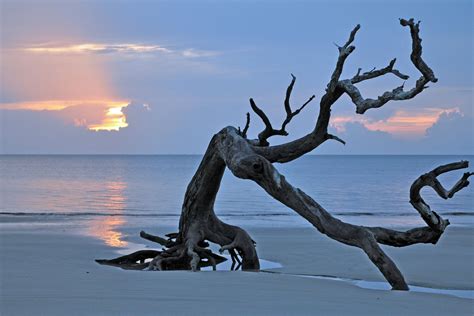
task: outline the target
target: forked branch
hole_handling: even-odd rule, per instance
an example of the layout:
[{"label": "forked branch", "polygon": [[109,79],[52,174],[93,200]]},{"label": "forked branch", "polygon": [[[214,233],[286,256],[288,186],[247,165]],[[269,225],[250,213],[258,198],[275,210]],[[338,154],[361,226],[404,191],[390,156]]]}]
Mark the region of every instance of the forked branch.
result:
[{"label": "forked branch", "polygon": [[285,95],[284,105],[286,113],[286,117],[281,126],[280,129],[274,129],[269,119],[262,109],[257,106],[253,98],[250,98],[250,104],[252,109],[262,120],[266,128],[258,135],[259,142],[258,146],[269,146],[268,139],[272,136],[278,135],[281,136],[287,136],[288,132],[286,131],[286,127],[294,117],[300,113],[315,97],[315,95],[313,95],[301,106],[296,110],[292,111],[290,103],[290,99],[291,95],[296,79],[296,77],[291,73],[292,79],[286,91],[286,97]]},{"label": "forked branch", "polygon": [[353,84],[361,82],[367,80],[382,76],[388,73],[392,73],[393,74],[401,79],[405,80],[409,79],[409,76],[401,73],[399,70],[393,68],[395,64],[396,60],[396,58],[395,58],[390,61],[389,65],[383,68],[379,69],[374,69],[370,71],[360,74],[360,73],[362,69],[360,67],[358,70],[357,74],[351,79],[351,83]]},{"label": "forked branch", "polygon": [[402,74],[397,70],[393,69],[395,59],[385,68],[360,75],[355,75],[352,79],[342,80],[337,83],[338,88],[339,88],[349,95],[352,101],[356,106],[356,113],[361,114],[365,113],[368,109],[380,107],[392,100],[406,100],[414,97],[426,88],[428,82],[437,82],[437,79],[429,66],[424,61],[421,56],[422,52],[421,39],[419,36],[419,22],[415,24],[413,19],[408,20],[400,19],[401,26],[409,26],[412,39],[412,47],[411,60],[415,67],[420,71],[422,75],[417,81],[414,88],[404,92],[404,84],[390,91],[386,91],[376,99],[364,98],[361,94],[359,90],[354,84],[365,80],[374,78],[388,73],[392,73],[403,79],[407,79],[409,77]]},{"label": "forked branch", "polygon": [[355,50],[355,46],[350,45],[354,40],[356,34],[360,28],[360,23],[351,31],[348,41],[342,46],[338,46],[339,54],[335,69],[328,84],[326,91],[328,93],[334,93],[335,90],[340,77],[342,73],[344,64],[347,57]]},{"label": "forked branch", "polygon": [[449,225],[449,221],[444,219],[434,211],[432,211],[430,207],[422,198],[420,194],[421,189],[426,186],[432,187],[438,195],[444,199],[452,198],[454,194],[469,185],[468,179],[473,173],[468,172],[464,173],[460,179],[450,190],[446,190],[436,177],[439,175],[451,171],[468,167],[468,161],[459,161],[461,162],[452,163],[440,166],[429,172],[419,177],[412,185],[410,189],[410,202],[419,213],[428,226],[437,231],[444,232],[445,227]]},{"label": "forked branch", "polygon": [[400,18],[400,25],[409,27],[412,40],[412,48],[411,59],[416,68],[423,74],[416,82],[412,89],[404,91],[404,83],[390,91],[385,92],[376,99],[364,98],[359,90],[356,86],[357,83],[379,77],[390,73],[404,80],[408,79],[408,76],[394,68],[396,59],[391,60],[387,67],[379,69],[375,69],[361,74],[361,69],[350,79],[340,80],[346,58],[353,52],[355,48],[352,44],[361,25],[357,25],[351,32],[348,41],[342,46],[338,46],[339,53],[335,68],[332,74],[325,93],[320,100],[320,110],[315,127],[309,134],[290,142],[275,146],[261,147],[255,147],[256,152],[270,161],[284,163],[296,159],[313,150],[329,139],[339,141],[343,143],[338,137],[327,133],[331,115],[331,107],[343,94],[347,94],[356,106],[356,112],[360,114],[365,113],[368,109],[380,107],[392,100],[405,100],[413,98],[427,88],[427,82],[436,82],[437,80],[433,72],[422,59],[421,55],[422,51],[421,40],[419,36],[419,23],[415,23],[413,19],[406,20]]}]

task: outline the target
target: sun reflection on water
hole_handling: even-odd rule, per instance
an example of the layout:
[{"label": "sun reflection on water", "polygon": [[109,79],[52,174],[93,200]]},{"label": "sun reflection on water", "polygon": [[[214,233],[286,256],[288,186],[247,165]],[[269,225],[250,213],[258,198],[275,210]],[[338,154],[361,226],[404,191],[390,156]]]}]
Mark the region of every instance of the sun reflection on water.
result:
[{"label": "sun reflection on water", "polygon": [[106,216],[95,219],[91,222],[88,232],[91,236],[96,237],[104,241],[106,245],[113,247],[124,247],[128,246],[128,242],[123,240],[124,235],[117,229],[126,223],[125,218],[119,215],[124,211],[126,204],[126,199],[124,195],[124,191],[126,188],[126,183],[121,181],[110,181],[105,183],[106,189],[106,194],[104,204],[107,213],[117,214],[113,216]]}]

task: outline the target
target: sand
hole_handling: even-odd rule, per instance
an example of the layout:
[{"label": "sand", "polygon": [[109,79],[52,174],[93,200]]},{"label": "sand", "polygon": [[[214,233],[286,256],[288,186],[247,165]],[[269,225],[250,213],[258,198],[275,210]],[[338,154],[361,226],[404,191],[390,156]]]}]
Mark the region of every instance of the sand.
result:
[{"label": "sand", "polygon": [[[333,241],[310,228],[251,228],[250,233],[257,242],[260,258],[282,263],[283,267],[274,270],[279,274],[217,271],[190,272],[186,271],[172,272],[128,271],[96,264],[94,258],[111,258],[117,256],[117,249],[105,245],[101,240],[81,235],[63,225],[45,225],[32,229],[29,225],[0,225],[0,315],[201,315],[210,314],[243,315],[472,315],[474,311],[474,300],[445,295],[420,293],[363,289],[345,282],[297,277],[289,274],[304,274],[327,275],[368,280],[384,280],[361,251]],[[473,255],[474,228],[450,227],[438,245],[420,245],[399,249],[387,249],[406,277],[408,284],[451,289],[474,290]],[[150,233],[168,233],[171,229],[164,228],[148,229]],[[128,241],[146,243],[130,234]]]}]

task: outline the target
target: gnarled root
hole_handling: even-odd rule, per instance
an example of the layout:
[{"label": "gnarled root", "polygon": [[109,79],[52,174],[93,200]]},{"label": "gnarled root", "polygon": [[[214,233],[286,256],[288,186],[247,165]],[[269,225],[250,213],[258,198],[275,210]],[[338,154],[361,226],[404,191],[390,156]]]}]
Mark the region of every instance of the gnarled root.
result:
[{"label": "gnarled root", "polygon": [[[97,259],[96,262],[103,265],[107,265],[119,267],[128,270],[198,270],[211,265],[215,271],[217,265],[228,259],[214,253],[209,249],[204,248],[210,245],[205,242],[199,242],[196,246],[182,244],[172,240],[172,238],[166,239],[161,237],[148,234],[142,231],[140,235],[142,238],[153,241],[165,246],[162,251],[152,250],[141,250],[131,254],[108,260],[104,259]],[[176,234],[168,234],[174,237]]]},{"label": "gnarled root", "polygon": [[[212,266],[215,271],[217,265],[227,260],[227,258],[216,254],[209,249],[209,243],[203,240],[193,243],[191,239],[185,243],[181,243],[176,240],[178,235],[174,233],[166,235],[168,239],[146,233],[142,230],[139,235],[145,239],[156,242],[166,247],[160,251],[156,250],[141,250],[131,254],[108,260],[106,259],[97,259],[96,262],[100,264],[113,266],[128,270],[150,270],[154,271],[171,270],[190,270],[197,271],[202,268]],[[228,250],[233,262],[231,270],[236,270],[243,266],[242,262],[246,262],[246,266],[250,267],[249,270],[259,269],[257,257],[257,265],[251,260],[245,258],[243,249],[247,249],[249,244],[254,248],[254,242],[244,230],[238,229],[231,246],[227,244],[220,249]],[[239,259],[239,254],[244,260]]]}]

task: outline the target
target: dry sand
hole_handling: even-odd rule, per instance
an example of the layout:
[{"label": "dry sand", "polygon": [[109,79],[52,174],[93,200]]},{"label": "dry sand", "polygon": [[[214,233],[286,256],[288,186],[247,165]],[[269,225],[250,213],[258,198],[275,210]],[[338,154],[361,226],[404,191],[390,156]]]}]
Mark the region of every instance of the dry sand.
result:
[{"label": "dry sand", "polygon": [[[285,274],[216,271],[192,272],[168,272],[126,271],[96,264],[94,258],[109,258],[117,256],[116,250],[93,238],[65,232],[60,225],[38,229],[0,224],[0,296],[0,315],[235,315],[473,315],[474,301],[446,295],[362,289],[344,282],[296,277],[286,273],[324,275],[371,280],[384,280],[361,251],[333,241],[310,228],[270,228],[250,229],[251,236],[256,240],[260,257],[281,263],[283,267],[275,270]],[[438,245],[420,245],[399,249],[387,249],[404,273],[409,284],[450,289],[474,289],[473,260],[474,228],[450,227]],[[169,228],[151,230],[150,233],[168,233]],[[132,235],[127,240],[139,241]]]}]

